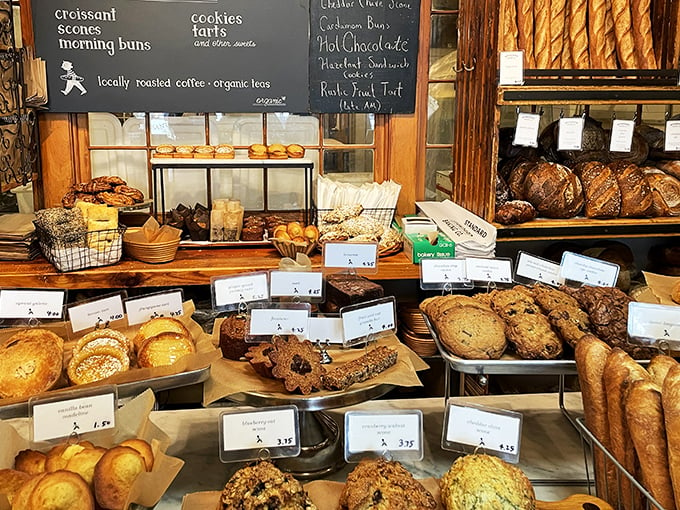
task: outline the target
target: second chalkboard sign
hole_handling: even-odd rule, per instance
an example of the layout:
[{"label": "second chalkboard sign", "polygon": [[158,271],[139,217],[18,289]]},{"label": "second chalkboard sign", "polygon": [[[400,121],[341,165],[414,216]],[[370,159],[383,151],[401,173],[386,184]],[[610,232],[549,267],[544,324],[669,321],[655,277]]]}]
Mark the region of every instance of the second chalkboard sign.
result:
[{"label": "second chalkboard sign", "polygon": [[310,107],[312,112],[323,113],[413,113],[415,105],[415,89],[417,65],[420,0],[310,0]]}]

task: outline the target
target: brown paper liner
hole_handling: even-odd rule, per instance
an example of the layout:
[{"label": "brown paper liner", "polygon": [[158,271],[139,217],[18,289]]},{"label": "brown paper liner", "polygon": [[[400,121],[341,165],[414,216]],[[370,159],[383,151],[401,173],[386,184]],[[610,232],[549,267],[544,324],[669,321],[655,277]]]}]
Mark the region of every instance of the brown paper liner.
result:
[{"label": "brown paper liner", "polygon": [[650,299],[642,299],[638,298],[638,300],[644,300],[644,302],[650,302],[653,304],[678,305],[671,298],[671,292],[674,286],[680,281],[680,277],[672,277],[643,271],[646,282],[657,302]]}]

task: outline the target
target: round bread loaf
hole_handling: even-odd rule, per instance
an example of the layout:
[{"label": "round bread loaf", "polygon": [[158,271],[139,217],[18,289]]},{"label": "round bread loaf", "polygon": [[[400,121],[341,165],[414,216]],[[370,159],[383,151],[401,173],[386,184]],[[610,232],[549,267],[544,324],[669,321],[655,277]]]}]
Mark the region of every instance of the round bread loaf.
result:
[{"label": "round bread loaf", "polygon": [[173,332],[191,337],[191,334],[185,325],[179,319],[168,317],[160,317],[151,319],[143,324],[142,325],[133,339],[133,344],[138,351],[144,341],[149,338],[165,332]]},{"label": "round bread loaf", "polygon": [[91,510],[95,509],[94,500],[90,488],[80,475],[69,471],[61,470],[43,474],[31,490],[28,509],[70,510]]},{"label": "round bread loaf", "polygon": [[441,500],[445,510],[487,510],[493,508],[523,510],[532,510],[536,508],[535,494],[530,481],[520,469],[496,457],[484,454],[477,454],[463,456],[456,459],[449,470],[440,480]]},{"label": "round bread loaf", "polygon": [[542,216],[552,218],[571,218],[579,213],[585,203],[581,181],[568,167],[555,163],[544,162],[538,164],[527,172],[524,182],[524,200],[530,202]]},{"label": "round bread loaf", "polygon": [[126,446],[115,446],[105,453],[95,467],[93,481],[95,495],[97,502],[101,507],[112,510],[121,510],[125,508],[133,484],[138,475],[146,471],[146,466],[143,456],[136,450]]},{"label": "round bread loaf", "polygon": [[480,308],[466,305],[467,306],[455,306],[446,310],[440,315],[437,327],[440,340],[446,349],[455,355],[467,359],[499,359],[506,348],[505,326],[501,318],[494,312]]},{"label": "round bread loaf", "polygon": [[182,357],[196,352],[192,337],[172,332],[163,332],[146,340],[138,351],[137,362],[140,367],[148,368],[172,365]]},{"label": "round bread loaf", "polygon": [[55,386],[61,377],[63,365],[63,340],[52,332],[44,329],[31,329],[19,332],[7,339],[0,348],[0,398],[27,397],[35,395],[48,390]]},{"label": "round bread loaf", "polygon": [[437,503],[432,494],[419,482],[398,462],[380,458],[361,461],[349,474],[345,485],[341,494],[339,503],[341,510],[398,509],[407,509],[420,510],[433,509],[437,507]]}]

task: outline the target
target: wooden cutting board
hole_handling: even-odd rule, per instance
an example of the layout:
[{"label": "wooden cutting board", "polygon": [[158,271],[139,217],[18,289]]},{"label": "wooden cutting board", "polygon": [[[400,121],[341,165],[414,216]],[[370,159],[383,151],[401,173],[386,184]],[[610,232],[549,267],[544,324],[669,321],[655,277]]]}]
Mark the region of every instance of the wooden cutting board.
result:
[{"label": "wooden cutting board", "polygon": [[537,501],[536,510],[613,510],[613,507],[604,501],[594,496],[583,494],[574,494],[563,500],[551,502],[541,501]]}]

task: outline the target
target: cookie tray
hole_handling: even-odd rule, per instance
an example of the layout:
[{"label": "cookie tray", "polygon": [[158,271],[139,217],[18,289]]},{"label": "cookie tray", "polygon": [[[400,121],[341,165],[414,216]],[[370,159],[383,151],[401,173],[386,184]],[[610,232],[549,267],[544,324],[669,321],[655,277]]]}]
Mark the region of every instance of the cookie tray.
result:
[{"label": "cookie tray", "polygon": [[567,359],[543,360],[529,360],[520,358],[515,355],[505,354],[498,360],[484,360],[464,359],[451,354],[443,346],[434,327],[428,318],[424,316],[425,320],[439,352],[443,359],[448,362],[452,369],[460,373],[468,374],[487,375],[493,374],[502,375],[566,375],[577,374],[575,361]]},{"label": "cookie tray", "polygon": [[[177,388],[191,385],[201,383],[208,379],[210,372],[210,366],[198,369],[164,376],[118,384],[117,387],[119,401],[125,399],[131,398],[143,393],[146,389],[150,389],[155,392]],[[8,419],[28,416],[28,401],[0,406],[0,419]],[[74,387],[63,388],[73,390]]]}]

